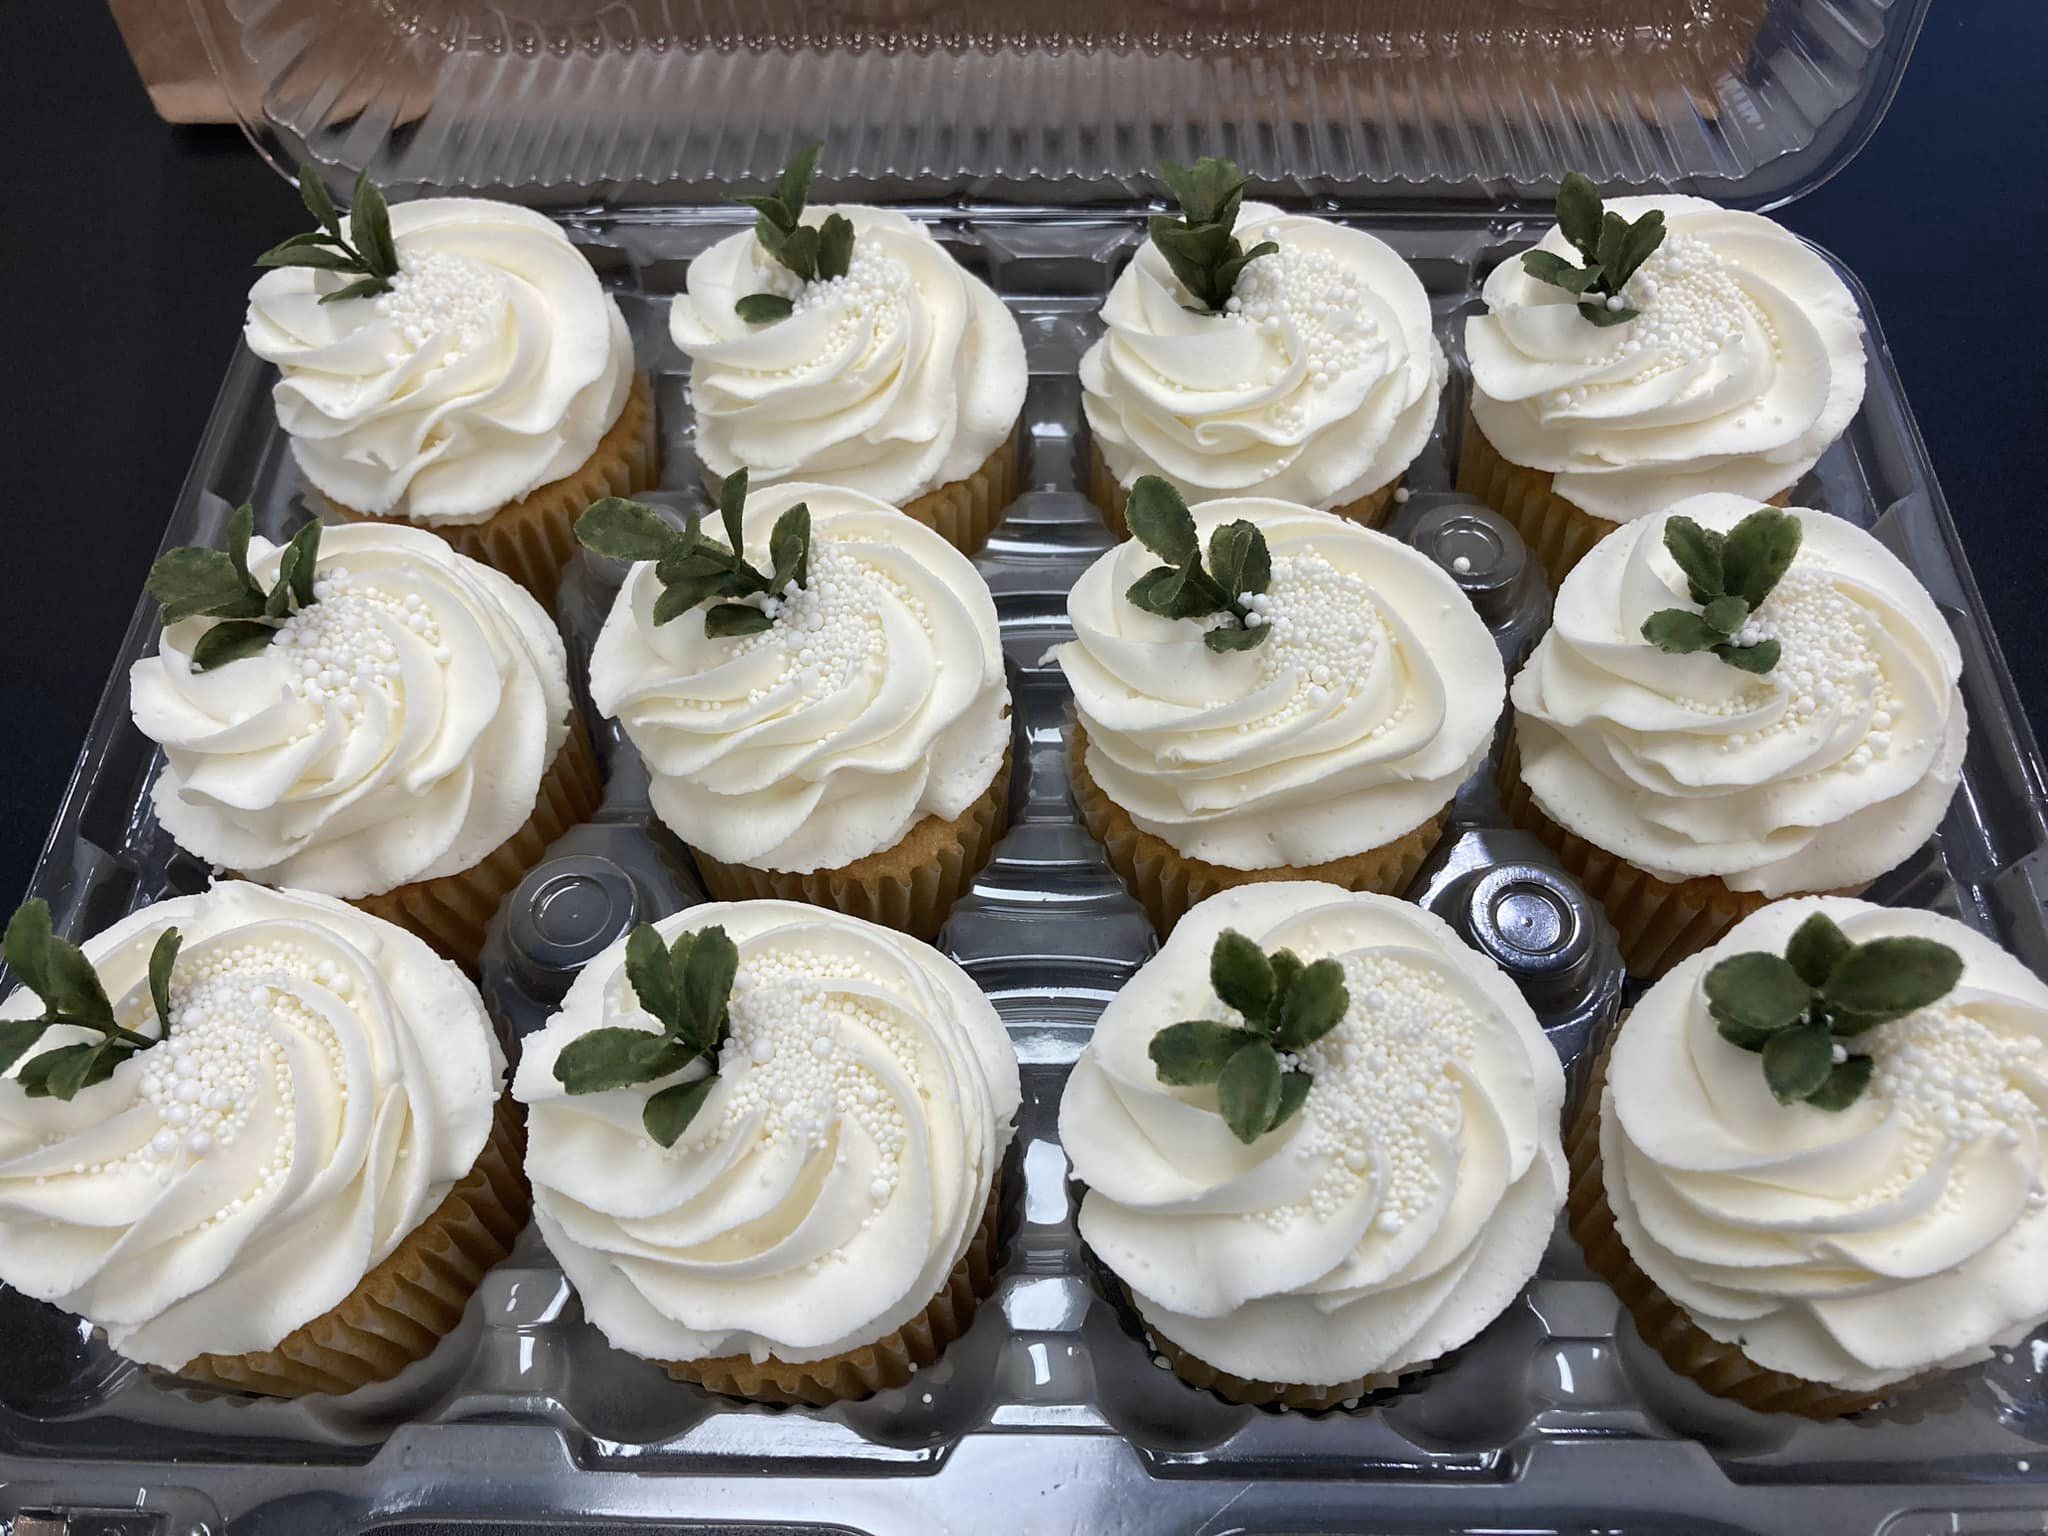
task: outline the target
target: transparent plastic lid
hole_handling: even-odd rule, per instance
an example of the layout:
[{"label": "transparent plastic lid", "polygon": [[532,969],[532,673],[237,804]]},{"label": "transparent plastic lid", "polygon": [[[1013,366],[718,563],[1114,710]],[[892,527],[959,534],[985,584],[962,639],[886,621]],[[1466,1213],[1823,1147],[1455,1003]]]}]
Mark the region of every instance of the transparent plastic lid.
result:
[{"label": "transparent plastic lid", "polygon": [[1114,0],[505,0],[383,0],[339,8],[327,0],[189,0],[216,68],[252,138],[281,168],[310,158],[342,185],[365,166],[395,195],[469,189],[554,207],[703,203],[725,186],[767,178],[809,139],[830,142],[823,173],[835,196],[1094,203],[1149,192],[1154,162],[1216,153],[1237,159],[1269,191],[1453,212],[1543,207],[1568,169],[1615,188],[1671,187],[1758,209],[1776,206],[1822,183],[1861,147],[1891,101],[1929,0]]}]

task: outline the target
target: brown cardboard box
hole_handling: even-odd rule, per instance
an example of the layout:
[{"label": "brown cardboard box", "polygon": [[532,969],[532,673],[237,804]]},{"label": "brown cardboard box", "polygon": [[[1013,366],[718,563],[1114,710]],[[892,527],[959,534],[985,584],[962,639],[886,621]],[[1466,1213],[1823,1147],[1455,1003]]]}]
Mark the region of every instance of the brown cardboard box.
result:
[{"label": "brown cardboard box", "polygon": [[186,0],[109,0],[109,7],[157,112],[168,121],[183,123],[228,122],[235,119],[226,92],[217,81]]}]

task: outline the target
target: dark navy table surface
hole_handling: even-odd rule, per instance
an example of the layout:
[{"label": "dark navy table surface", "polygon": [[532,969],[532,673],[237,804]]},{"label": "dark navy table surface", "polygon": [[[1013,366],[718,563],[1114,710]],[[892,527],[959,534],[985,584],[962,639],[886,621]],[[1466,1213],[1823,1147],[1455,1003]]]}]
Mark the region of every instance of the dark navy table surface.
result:
[{"label": "dark navy table surface", "polygon": [[[233,129],[173,129],[155,118],[106,11],[92,0],[0,6],[0,423],[9,496],[0,566],[0,722],[0,900],[8,910],[28,878],[239,329],[253,254],[302,226],[298,204]],[[1892,109],[1870,145],[1835,179],[1777,216],[1842,257],[1869,287],[2036,732],[2048,729],[2048,536],[2041,489],[2048,476],[2048,283],[2048,128],[2040,61],[2048,55],[2048,7],[2035,0],[1939,0]]]}]

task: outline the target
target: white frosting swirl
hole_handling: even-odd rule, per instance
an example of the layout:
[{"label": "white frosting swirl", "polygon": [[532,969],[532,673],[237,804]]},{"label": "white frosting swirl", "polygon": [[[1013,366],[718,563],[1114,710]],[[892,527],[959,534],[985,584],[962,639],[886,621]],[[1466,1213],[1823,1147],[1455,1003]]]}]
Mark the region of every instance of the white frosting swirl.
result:
[{"label": "white frosting swirl", "polygon": [[490,200],[449,198],[401,203],[389,211],[400,266],[388,294],[322,305],[320,298],[355,281],[355,274],[286,267],[265,273],[251,293],[244,335],[251,351],[280,368],[272,398],[300,468],[318,490],[350,510],[440,525],[472,524],[581,466],[616,421],[632,387],[634,354],[622,315],[586,261],[551,220],[529,210]]},{"label": "white frosting swirl", "polygon": [[[1606,1193],[1620,1234],[1636,1264],[1704,1330],[1764,1367],[1858,1393],[1985,1358],[1994,1347],[2013,1345],[2048,1317],[2048,986],[1988,940],[1947,917],[1832,897],[1781,901],[1740,922],[1718,945],[1682,963],[1641,998],[1615,1040],[1602,1101],[1601,1146]],[[1794,930],[1815,910],[1826,912],[1857,943],[1895,934],[1928,937],[1959,951],[1966,964],[1958,987],[1935,1005],[1855,1037],[1853,1048],[1876,1059],[1870,1087],[1843,1112],[1779,1103],[1768,1089],[1758,1056],[1722,1039],[1703,999],[1702,977],[1719,960],[1750,950],[1782,954]]]},{"label": "white frosting swirl", "polygon": [[[1069,1079],[1060,1108],[1060,1140],[1087,1192],[1079,1216],[1081,1236],[1136,1296],[1141,1313],[1166,1336],[1212,1366],[1249,1379],[1327,1386],[1426,1364],[1473,1337],[1513,1299],[1538,1266],[1563,1198],[1567,1176],[1558,1127],[1564,1088],[1560,1064],[1518,989],[1431,913],[1400,901],[1311,882],[1276,882],[1231,889],[1192,908],[1162,949],[1110,1003]],[[1209,987],[1209,952],[1225,927],[1309,961],[1329,957],[1343,964],[1351,1003],[1341,1023],[1300,1058],[1314,1079],[1299,1114],[1249,1145],[1238,1142],[1215,1109],[1215,1090],[1162,1085],[1146,1051],[1155,1033],[1178,1019],[1236,1020]]]},{"label": "white frosting swirl", "polygon": [[1237,281],[1231,312],[1221,317],[1197,313],[1158,247],[1147,242],[1118,278],[1101,312],[1108,330],[1080,361],[1084,406],[1096,448],[1124,487],[1146,474],[1164,475],[1192,502],[1223,496],[1256,495],[1327,508],[1358,500],[1395,480],[1422,449],[1433,423],[1448,364],[1432,330],[1430,301],[1415,273],[1389,246],[1361,230],[1248,202],[1241,210],[1235,235],[1246,249],[1271,238],[1281,250],[1249,263]]},{"label": "white frosting swirl", "polygon": [[[475,986],[418,938],[327,897],[223,882],[204,895],[166,900],[136,912],[84,944],[124,1027],[154,1037],[159,1029],[148,991],[147,962],[158,937],[173,926],[183,937],[171,984],[173,1034],[68,1101],[26,1097],[10,1073],[0,1081],[0,1281],[103,1326],[113,1347],[131,1359],[176,1369],[200,1355],[261,1352],[342,1302],[476,1163],[488,1136],[505,1065]],[[42,1004],[24,987],[0,1003],[0,1019],[37,1017]],[[28,1054],[100,1037],[72,1026],[54,1026]]]},{"label": "white frosting swirl", "polygon": [[[1823,512],[1793,508],[1804,534],[1793,566],[1755,616],[1755,633],[1780,640],[1781,658],[1771,673],[1754,676],[1705,653],[1666,654],[1640,637],[1643,620],[1661,608],[1693,609],[1686,580],[1662,542],[1667,515],[1639,519],[1602,540],[1568,576],[1556,602],[1554,623],[1515,680],[1512,694],[1523,779],[1551,820],[1665,881],[1717,875],[1732,888],[1771,896],[1859,887],[1907,858],[1939,825],[1959,778],[1967,727],[1959,687],[1961,654],[1939,610],[1911,573],[1868,533]],[[1747,497],[1710,495],[1687,500],[1670,511],[1724,532],[1757,508]]]},{"label": "white frosting swirl", "polygon": [[[843,279],[803,284],[766,253],[750,230],[729,237],[695,260],[670,315],[671,336],[692,361],[691,393],[700,461],[719,477],[746,466],[754,486],[793,480],[841,485],[898,505],[975,473],[1005,440],[1021,413],[1028,375],[1019,324],[987,285],[961,268],[921,224],[895,212],[857,206],[817,206],[806,215],[812,225],[835,212],[849,218],[857,231],[851,268]],[[738,300],[763,291],[791,297],[796,312],[779,322],[751,326],[736,314]]]},{"label": "white frosting swirl", "polygon": [[1246,518],[1263,531],[1274,563],[1271,585],[1257,605],[1270,619],[1273,637],[1248,652],[1212,653],[1200,621],[1163,619],[1128,602],[1126,591],[1158,558],[1134,539],[1106,553],[1076,582],[1067,606],[1077,639],[1056,649],[1087,736],[1086,767],[1100,788],[1138,824],[1185,855],[1239,870],[1310,865],[1382,846],[1421,825],[1444,806],[1488,751],[1506,690],[1502,664],[1491,636],[1454,581],[1425,557],[1395,540],[1328,514],[1273,500],[1213,500],[1193,509],[1203,546],[1216,526]]},{"label": "white frosting swirl", "polygon": [[[991,1196],[1021,1097],[1016,1057],[993,1007],[960,968],[928,946],[834,911],[775,901],[701,905],[656,924],[664,938],[721,925],[737,945],[740,963],[716,1084],[683,1137],[665,1150],[643,1129],[643,1104],[663,1083],[570,1097],[552,1074],[565,1044],[595,1027],[652,1028],[625,977],[623,941],[585,967],[547,1028],[526,1040],[513,1091],[529,1108],[528,1168],[541,1232],[579,1294],[586,1315],[613,1345],[648,1359],[689,1361],[738,1354],[798,1363],[828,1357],[884,1337],[924,1310],[968,1248]],[[696,1062],[676,1082],[704,1076]]]},{"label": "white frosting swirl", "polygon": [[957,818],[989,788],[1009,746],[1008,692],[993,600],[970,561],[929,527],[861,493],[825,485],[785,484],[757,491],[745,505],[744,538],[752,564],[767,571],[769,535],[782,512],[802,501],[812,514],[808,588],[776,607],[777,621],[770,630],[745,637],[707,638],[703,605],[657,627],[652,611],[663,590],[651,562],[629,573],[592,652],[590,685],[593,703],[621,723],[648,765],[655,812],[686,842],[720,860],[787,872],[839,867],[893,846],[924,817]]},{"label": "white frosting swirl", "polygon": [[[1471,410],[1488,439],[1510,462],[1553,473],[1556,492],[1589,513],[1619,523],[1662,509],[1685,496],[1721,490],[1764,501],[1794,485],[1845,429],[1863,399],[1865,359],[1860,314],[1846,286],[1818,253],[1762,215],[1725,209],[1691,196],[1609,198],[1606,209],[1631,220],[1656,207],[1666,212],[1666,240],[1627,284],[1626,299],[1639,318],[1603,329],[1584,320],[1573,295],[1528,275],[1518,257],[1500,263],[1484,285],[1487,312],[1467,320],[1466,346],[1474,383]],[[1555,227],[1534,247],[1580,261]]]},{"label": "white frosting swirl", "polygon": [[[131,708],[138,728],[164,747],[167,762],[151,793],[157,817],[181,846],[214,864],[262,881],[354,898],[469,869],[519,829],[533,811],[542,777],[566,738],[571,705],[563,641],[536,600],[509,577],[460,555],[431,532],[395,524],[359,523],[323,530],[315,602],[287,620],[279,637],[254,655],[202,673],[191,670],[192,649],[215,620],[187,618],[164,629],[158,653],[136,662],[131,673]],[[258,581],[274,583],[281,550],[260,537],[250,541],[249,564]]]}]

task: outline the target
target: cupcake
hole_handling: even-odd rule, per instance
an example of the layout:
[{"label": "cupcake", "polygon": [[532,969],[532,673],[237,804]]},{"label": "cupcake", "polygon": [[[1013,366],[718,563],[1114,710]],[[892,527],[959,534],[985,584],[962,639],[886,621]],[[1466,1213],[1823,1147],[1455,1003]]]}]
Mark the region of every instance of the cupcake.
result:
[{"label": "cupcake", "polygon": [[216,1386],[281,1396],[344,1392],[397,1375],[454,1328],[485,1271],[506,1255],[527,1217],[516,1119],[500,1097],[505,1065],[475,986],[416,937],[326,896],[232,882],[142,908],[77,948],[52,935],[48,906],[30,901],[8,925],[5,953],[20,986],[0,1004],[0,1282],[86,1319],[122,1356]]},{"label": "cupcake", "polygon": [[1854,298],[1822,256],[1770,219],[1680,195],[1601,200],[1585,177],[1572,175],[1559,191],[1559,224],[1533,249],[1497,267],[1484,285],[1487,312],[1467,320],[1465,345],[1474,382],[1457,483],[1514,522],[1557,584],[1607,532],[1694,495],[1720,491],[1760,501],[1781,499],[1843,432],[1861,404],[1865,387],[1863,329]]},{"label": "cupcake", "polygon": [[1101,312],[1107,331],[1085,354],[1079,367],[1091,440],[1091,493],[1117,536],[1128,537],[1125,509],[1130,489],[1141,476],[1160,475],[1194,505],[1215,498],[1254,496],[1314,506],[1375,527],[1385,519],[1404,472],[1428,439],[1447,372],[1426,293],[1416,275],[1390,247],[1362,230],[1241,201],[1244,178],[1231,162],[1203,158],[1190,170],[1165,162],[1159,170],[1181,206],[1181,218],[1154,217],[1149,241],[1119,276]]},{"label": "cupcake", "polygon": [[426,531],[392,523],[309,524],[283,549],[252,536],[246,506],[231,521],[225,550],[179,549],[161,558],[148,579],[166,620],[158,650],[132,667],[130,704],[137,727],[164,750],[165,765],[150,796],[158,820],[183,849],[244,879],[339,897],[417,933],[442,953],[473,970],[488,918],[555,838],[594,812],[603,788],[588,741],[573,714],[563,643],[538,602],[510,577],[465,557]]},{"label": "cupcake", "polygon": [[697,454],[712,488],[744,465],[758,487],[794,482],[830,484],[875,498],[932,527],[962,552],[975,552],[1020,489],[1020,424],[1028,373],[1018,323],[987,285],[962,269],[921,224],[894,212],[857,206],[806,207],[818,150],[815,144],[784,171],[775,196],[745,199],[759,214],[753,230],[726,238],[694,261],[670,313],[670,335],[690,360]]},{"label": "cupcake", "polygon": [[1645,1342],[1707,1391],[1757,1409],[1828,1418],[1870,1407],[1911,1385],[2015,1346],[2048,1318],[2048,988],[2017,961],[1962,924],[1934,914],[1824,896],[1778,902],[1744,919],[1709,950],[1689,958],[1647,991],[1619,1028],[1572,1134],[1571,1227],[1592,1265],[1620,1294]]},{"label": "cupcake", "polygon": [[724,543],[705,534],[694,519],[680,535],[645,506],[616,501],[591,508],[577,532],[598,553],[635,560],[591,653],[590,694],[597,709],[618,720],[647,765],[654,813],[692,849],[708,892],[722,901],[768,896],[823,905],[931,939],[1008,824],[1009,697],[993,599],[973,565],[931,527],[855,490],[818,484],[778,484],[750,497],[744,468],[722,484]]},{"label": "cupcake", "polygon": [[1165,481],[1143,477],[1129,500],[1133,539],[1105,553],[1074,585],[1067,610],[1077,638],[1054,651],[1076,699],[1069,765],[1079,812],[1162,935],[1193,905],[1223,888],[1257,881],[1306,879],[1390,894],[1402,891],[1439,838],[1453,793],[1487,757],[1505,693],[1502,662],[1491,636],[1451,577],[1399,541],[1326,513],[1267,499],[1210,500],[1191,512]]},{"label": "cupcake", "polygon": [[1877,539],[1844,521],[1809,509],[1776,510],[1735,495],[1705,495],[1627,525],[1598,544],[1562,586],[1552,625],[1513,683],[1514,734],[1502,766],[1502,801],[1511,819],[1544,840],[1615,922],[1629,971],[1656,977],[1771,900],[1795,894],[1854,894],[1919,848],[1939,826],[1959,778],[1966,737],[1958,646],[1931,597]]},{"label": "cupcake", "polygon": [[1233,889],[1200,904],[1108,1005],[1068,1081],[1059,1110],[1059,1139],[1087,1192],[1079,1210],[1080,1235],[1128,1293],[1166,1358],[1184,1379],[1242,1403],[1325,1409],[1393,1384],[1474,1338],[1515,1298],[1540,1263],[1567,1181],[1558,1125],[1564,1090],[1561,1065],[1514,984],[1430,912],[1397,900],[1307,881]]},{"label": "cupcake", "polygon": [[559,228],[544,216],[513,205],[480,199],[432,199],[405,203],[387,212],[375,187],[359,179],[346,233],[316,173],[302,169],[299,185],[322,230],[294,237],[259,259],[269,270],[251,291],[244,336],[252,351],[281,370],[272,398],[299,468],[325,507],[343,518],[392,520],[429,529],[461,552],[511,575],[551,606],[563,564],[574,552],[573,521],[593,499],[651,488],[657,475],[652,401],[618,306]]},{"label": "cupcake", "polygon": [[673,1376],[717,1392],[773,1402],[829,1403],[903,1385],[964,1331],[994,1280],[998,1183],[1021,1093],[1016,1057],[994,1008],[959,967],[926,945],[838,913],[773,900],[699,906],[637,930],[586,966],[545,1028],[525,1041],[513,1091],[530,1112],[528,1159],[540,1229],[594,1324],[615,1348],[664,1364]]}]

